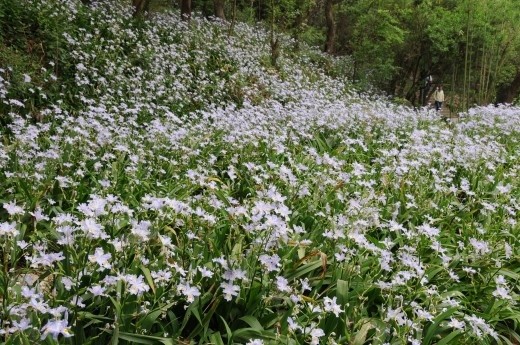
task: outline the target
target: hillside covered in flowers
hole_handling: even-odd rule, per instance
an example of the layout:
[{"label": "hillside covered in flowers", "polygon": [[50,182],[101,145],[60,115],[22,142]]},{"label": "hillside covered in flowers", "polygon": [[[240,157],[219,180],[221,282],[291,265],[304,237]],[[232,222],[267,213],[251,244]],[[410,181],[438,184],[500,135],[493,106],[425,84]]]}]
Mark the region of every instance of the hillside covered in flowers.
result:
[{"label": "hillside covered in flowers", "polygon": [[[280,56],[278,69],[269,66],[268,31],[238,23],[231,33],[225,23],[193,18],[189,24],[178,19],[178,13],[157,13],[145,19],[132,17],[132,8],[117,1],[94,2],[89,8],[79,1],[26,0],[9,16],[35,21],[38,25],[25,27],[47,44],[31,48],[43,58],[0,66],[0,344],[381,344],[519,344],[520,336],[519,278],[520,144],[520,108],[511,107],[478,107],[461,114],[458,123],[444,122],[430,109],[414,110],[393,104],[386,98],[354,89],[340,74],[346,63],[308,47]],[[1,57],[16,55],[17,41],[2,46]],[[280,44],[288,46],[294,43],[286,36]]]}]

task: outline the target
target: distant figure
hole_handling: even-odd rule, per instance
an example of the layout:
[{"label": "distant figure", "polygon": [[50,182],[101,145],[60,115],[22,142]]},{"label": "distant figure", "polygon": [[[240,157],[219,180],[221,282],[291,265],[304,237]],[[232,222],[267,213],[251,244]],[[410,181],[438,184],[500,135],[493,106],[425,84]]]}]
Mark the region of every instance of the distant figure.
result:
[{"label": "distant figure", "polygon": [[425,106],[426,105],[429,91],[433,82],[433,78],[430,74],[425,78],[423,87],[421,87],[420,97],[420,101],[423,106]]},{"label": "distant figure", "polygon": [[434,98],[436,111],[437,111],[441,110],[443,102],[444,102],[444,93],[442,87],[442,85],[438,85],[433,95]]},{"label": "distant figure", "polygon": [[433,80],[433,79],[432,75],[428,75],[425,80],[425,86],[430,86],[432,84]]}]

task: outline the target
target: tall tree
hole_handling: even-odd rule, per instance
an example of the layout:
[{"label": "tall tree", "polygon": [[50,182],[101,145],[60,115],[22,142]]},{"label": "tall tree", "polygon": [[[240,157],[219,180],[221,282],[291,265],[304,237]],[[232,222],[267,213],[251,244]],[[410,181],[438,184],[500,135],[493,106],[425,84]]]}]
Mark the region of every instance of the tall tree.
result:
[{"label": "tall tree", "polygon": [[149,10],[149,8],[150,0],[132,0],[132,2],[134,9],[134,16],[138,16]]},{"label": "tall tree", "polygon": [[271,16],[270,21],[270,36],[271,58],[271,64],[275,67],[277,67],[277,60],[280,54],[280,49],[279,40],[276,34],[276,24],[277,10],[275,7],[275,1],[271,0],[270,3]]},{"label": "tall tree", "polygon": [[324,47],[324,52],[331,54],[334,53],[335,44],[336,38],[336,25],[334,15],[334,0],[325,0],[325,19],[327,31],[326,35],[326,39]]},{"label": "tall tree", "polygon": [[181,15],[181,19],[184,21],[190,21],[191,17],[192,5],[191,0],[180,0]]},{"label": "tall tree", "polygon": [[215,17],[219,18],[222,20],[226,20],[224,8],[225,6],[225,0],[213,0],[214,9],[214,13]]}]

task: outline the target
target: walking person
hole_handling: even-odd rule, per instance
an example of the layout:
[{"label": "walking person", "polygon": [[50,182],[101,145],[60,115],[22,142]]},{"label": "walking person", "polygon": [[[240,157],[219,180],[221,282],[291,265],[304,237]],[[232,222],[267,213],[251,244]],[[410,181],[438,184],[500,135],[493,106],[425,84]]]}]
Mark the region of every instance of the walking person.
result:
[{"label": "walking person", "polygon": [[435,103],[435,107],[436,111],[440,111],[442,107],[442,105],[444,101],[444,93],[442,87],[442,85],[438,85],[435,90],[433,95]]}]

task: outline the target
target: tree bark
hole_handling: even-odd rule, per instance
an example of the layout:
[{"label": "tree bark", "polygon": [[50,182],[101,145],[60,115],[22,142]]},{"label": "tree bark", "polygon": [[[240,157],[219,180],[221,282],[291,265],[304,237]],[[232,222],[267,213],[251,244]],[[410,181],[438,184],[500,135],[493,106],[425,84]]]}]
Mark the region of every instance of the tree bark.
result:
[{"label": "tree bark", "polygon": [[324,48],[324,52],[331,54],[335,53],[334,52],[334,47],[336,36],[336,27],[335,23],[334,16],[333,0],[325,0],[325,17],[327,29],[327,33],[326,40]]},{"label": "tree bark", "polygon": [[224,10],[225,0],[215,0],[213,1],[214,7],[214,13],[215,17],[220,19],[222,20],[226,20]]},{"label": "tree bark", "polygon": [[508,103],[509,104],[513,102],[515,98],[519,96],[520,92],[520,70],[517,70],[517,73],[513,81],[509,84],[504,84],[499,87],[497,92],[496,101],[497,104],[503,103],[504,104]]},{"label": "tree bark", "polygon": [[237,5],[237,0],[234,0],[233,2],[232,15],[231,24],[229,25],[229,29],[228,36],[230,36],[233,34],[235,25],[236,23]]},{"label": "tree bark", "polygon": [[134,9],[134,16],[139,16],[143,14],[144,12],[148,11],[149,7],[150,0],[132,0],[132,2]]},{"label": "tree bark", "polygon": [[276,33],[275,32],[276,28],[275,23],[275,14],[274,7],[275,1],[271,0],[271,13],[270,34],[271,58],[271,63],[273,67],[277,68],[277,60],[280,54],[280,49],[278,37],[276,37]]},{"label": "tree bark", "polygon": [[181,19],[184,21],[189,21],[191,18],[191,9],[192,11],[191,4],[191,0],[181,0]]}]

